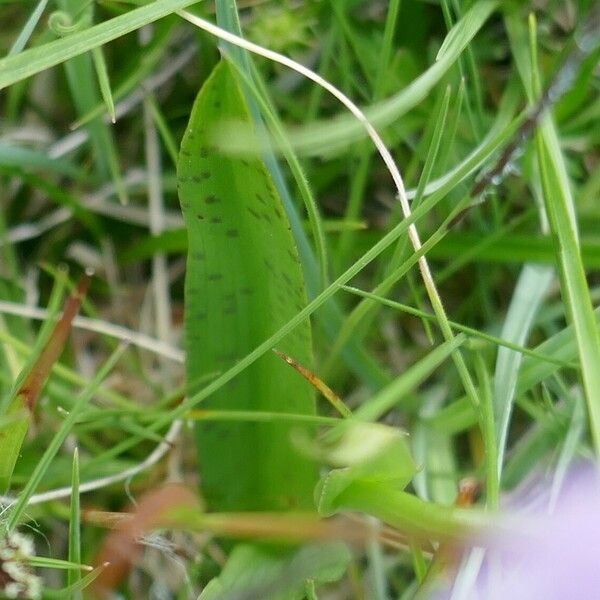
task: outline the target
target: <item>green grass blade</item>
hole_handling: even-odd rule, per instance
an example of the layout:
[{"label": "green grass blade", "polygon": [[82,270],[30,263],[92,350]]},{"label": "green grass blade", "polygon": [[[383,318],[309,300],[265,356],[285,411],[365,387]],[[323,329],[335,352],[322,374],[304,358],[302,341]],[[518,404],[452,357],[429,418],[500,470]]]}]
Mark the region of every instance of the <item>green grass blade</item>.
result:
[{"label": "green grass blade", "polygon": [[425,357],[412,366],[388,386],[360,406],[354,413],[354,417],[367,421],[377,421],[398,404],[412,391],[464,342],[465,336],[460,334],[438,346]]},{"label": "green grass blade", "polygon": [[[81,522],[79,484],[80,483],[79,462],[79,453],[76,447],[73,454],[72,475],[72,485],[69,530],[68,560],[73,563],[81,564],[81,535],[80,526]],[[67,587],[74,585],[81,579],[81,574],[79,570],[69,570],[67,577]],[[75,592],[72,597],[73,600],[78,600],[82,597],[80,593]]]},{"label": "green grass blade", "polygon": [[26,562],[30,565],[39,568],[43,568],[65,570],[79,570],[83,568],[87,570],[91,570],[90,566],[75,562],[55,558],[36,556],[31,556]]},{"label": "green grass blade", "polygon": [[[166,121],[166,120],[159,107],[153,94],[149,93],[146,98],[147,103],[149,108],[166,150],[173,164],[176,169],[177,163],[177,159],[178,153],[176,143]],[[170,231],[166,233],[171,233]]]},{"label": "green grass blade", "polygon": [[73,585],[59,590],[55,590],[47,588],[44,591],[44,596],[50,600],[63,600],[66,598],[72,598],[76,597],[76,594],[81,594],[82,591],[94,582],[106,567],[106,565],[100,565],[86,575]]},{"label": "green grass blade", "polygon": [[48,171],[78,179],[84,179],[84,171],[65,159],[53,159],[48,157],[47,154],[36,150],[5,142],[0,142],[0,167],[6,169],[15,167],[21,169],[43,169]]},{"label": "green grass blade", "polygon": [[[545,263],[552,265],[556,263],[556,255],[551,238],[534,233],[529,234],[521,233],[508,233],[500,229],[495,232],[483,234],[465,231],[460,233],[449,233],[436,246],[432,248],[429,254],[430,258],[448,260],[457,258],[464,253],[464,259],[470,262],[489,264],[521,264],[525,262]],[[580,239],[580,246],[583,263],[587,269],[600,269],[600,240],[590,236]]]},{"label": "green grass blade", "polygon": [[493,510],[498,508],[499,500],[499,470],[496,431],[497,427],[495,422],[494,413],[493,395],[490,377],[485,362],[479,353],[475,353],[475,369],[477,374],[481,401],[481,411],[482,415],[480,421],[485,453],[486,493],[486,499],[487,507]]},{"label": "green grass blade", "polygon": [[[449,321],[450,326],[457,331],[468,335],[469,336],[490,342],[490,343],[533,358],[543,362],[547,362],[562,367],[572,367],[573,365],[548,354],[544,354],[527,348],[508,339],[498,337],[461,324],[453,321]],[[374,300],[384,305],[415,316],[432,321],[437,317],[431,313],[426,312],[408,305],[393,301],[369,292],[350,286],[342,286],[343,290],[361,297]]]},{"label": "green grass blade", "polygon": [[[556,468],[553,478],[549,503],[549,511],[554,509],[559,498],[563,485],[567,479],[571,467],[576,459],[578,449],[585,434],[586,415],[584,399],[579,392],[572,396],[572,412],[557,461]],[[565,389],[565,396],[569,396],[569,391]]]},{"label": "green grass blade", "polygon": [[[226,61],[221,61],[198,95],[182,145],[178,166],[179,195],[187,229],[189,243],[186,283],[186,343],[188,380],[194,381],[206,373],[226,370],[301,310],[306,302],[301,269],[284,210],[264,163],[255,157],[243,158],[216,153],[214,141],[223,120],[236,119],[251,122],[250,113],[232,66]],[[278,509],[311,506],[316,475],[313,464],[290,446],[290,428],[282,424],[198,423],[197,440],[201,464],[203,492],[209,507],[224,510]],[[273,354],[263,357],[207,401],[206,408],[314,413],[314,399],[310,385]],[[312,352],[309,323],[305,322],[294,332],[278,342],[278,348],[303,364],[310,365]]]},{"label": "green grass blade", "polygon": [[[261,85],[261,92],[254,84],[253,80],[247,77],[239,68],[238,71],[251,92],[261,111],[261,115],[265,118],[289,166],[302,197],[308,218],[315,245],[315,250],[320,276],[320,286],[323,290],[329,284],[327,247],[322,220],[317,203],[312,193],[305,174],[301,166],[300,162],[286,136],[284,128],[273,107],[269,104],[265,86]],[[255,71],[254,80],[260,81],[259,74]]]},{"label": "green grass blade", "polygon": [[[541,304],[550,287],[554,276],[554,268],[530,264],[524,267],[519,277],[503,326],[501,337],[522,346],[527,339]],[[522,359],[522,355],[506,348],[500,348],[498,352],[494,376],[494,410],[498,452],[497,465],[500,473],[507,440],[513,401]]]},{"label": "green grass blade", "polygon": [[[156,30],[150,42],[144,48],[143,54],[125,72],[125,67],[115,73],[115,84],[113,88],[112,96],[115,101],[123,98],[151,75],[169,51],[169,46],[177,21],[173,19],[167,19],[155,25]],[[76,122],[72,124],[72,128],[76,129],[84,125],[91,120],[104,114],[106,110],[105,102],[99,102],[90,110],[78,118]]]},{"label": "green grass blade", "polygon": [[46,7],[48,0],[40,0],[38,4],[33,11],[8,53],[8,56],[14,55],[20,53],[26,45],[30,38]]},{"label": "green grass blade", "polygon": [[102,50],[98,46],[91,51],[100,89],[108,113],[113,123],[116,121],[115,108],[111,87],[106,64]]},{"label": "green grass blade", "polygon": [[[534,351],[552,356],[556,359],[566,362],[570,362],[577,359],[579,348],[574,326],[570,325],[537,346]],[[528,357],[523,360],[523,365],[520,371],[516,394],[520,394],[530,389],[537,384],[552,376],[558,369],[557,365]],[[600,328],[600,307],[594,310],[595,328]]]}]

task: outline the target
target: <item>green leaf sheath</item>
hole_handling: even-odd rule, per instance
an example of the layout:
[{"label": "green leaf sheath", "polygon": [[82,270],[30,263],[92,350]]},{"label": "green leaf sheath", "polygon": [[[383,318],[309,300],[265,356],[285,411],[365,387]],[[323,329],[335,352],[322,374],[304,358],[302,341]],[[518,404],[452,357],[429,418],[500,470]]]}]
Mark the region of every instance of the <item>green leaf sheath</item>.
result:
[{"label": "green leaf sheath", "polygon": [[[246,101],[229,63],[223,60],[204,84],[197,98],[182,142],[178,164],[179,195],[189,240],[185,294],[185,340],[187,356],[187,374],[191,394],[197,391],[193,382],[210,373],[223,372],[265,340],[306,305],[306,294],[297,252],[281,201],[264,163],[257,156],[239,157],[219,153],[215,143],[223,122],[232,120],[252,123]],[[311,507],[316,471],[311,461],[297,452],[290,441],[292,425],[277,423],[199,422],[197,429],[202,491],[210,510],[281,510]],[[314,395],[310,385],[273,353],[268,353],[207,399],[203,407],[217,409],[268,411],[315,414]],[[311,366],[311,332],[308,320],[299,326],[279,344],[278,349],[305,365]]]}]

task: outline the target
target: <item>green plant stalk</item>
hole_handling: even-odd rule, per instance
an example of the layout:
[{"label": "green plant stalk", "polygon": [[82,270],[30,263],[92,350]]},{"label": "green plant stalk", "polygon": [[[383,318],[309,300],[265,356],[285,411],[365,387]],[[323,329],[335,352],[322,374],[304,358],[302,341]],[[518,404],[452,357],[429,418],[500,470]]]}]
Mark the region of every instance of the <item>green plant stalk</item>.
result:
[{"label": "green plant stalk", "polygon": [[482,533],[490,524],[484,515],[475,509],[471,510],[439,505],[424,501],[412,494],[399,490],[393,490],[384,484],[372,483],[356,480],[336,499],[340,510],[348,510],[364,512],[372,515],[392,526],[416,538],[434,539],[439,541],[448,540],[464,540],[472,537],[477,533]]}]

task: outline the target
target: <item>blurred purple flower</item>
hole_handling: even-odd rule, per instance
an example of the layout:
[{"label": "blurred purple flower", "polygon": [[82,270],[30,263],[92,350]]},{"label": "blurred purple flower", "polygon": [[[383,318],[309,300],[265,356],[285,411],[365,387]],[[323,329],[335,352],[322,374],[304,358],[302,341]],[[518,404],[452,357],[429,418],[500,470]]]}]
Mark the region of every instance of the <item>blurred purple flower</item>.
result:
[{"label": "blurred purple flower", "polygon": [[587,468],[575,471],[568,476],[552,513],[548,511],[550,493],[548,489],[538,490],[535,500],[536,509],[531,511],[531,502],[525,501],[523,496],[515,496],[514,506],[508,507],[505,532],[484,540],[482,545],[486,548],[485,557],[474,588],[465,596],[456,593],[458,586],[445,598],[463,598],[487,600],[564,600],[588,600],[600,598],[600,481],[597,470]]}]

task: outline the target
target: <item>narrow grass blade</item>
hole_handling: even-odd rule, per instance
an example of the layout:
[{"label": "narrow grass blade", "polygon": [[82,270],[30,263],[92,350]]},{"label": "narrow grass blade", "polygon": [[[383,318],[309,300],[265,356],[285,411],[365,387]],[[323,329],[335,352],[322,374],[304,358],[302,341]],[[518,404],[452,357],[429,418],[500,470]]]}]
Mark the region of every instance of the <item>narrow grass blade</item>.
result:
[{"label": "narrow grass blade", "polygon": [[[561,361],[570,362],[578,358],[579,349],[575,331],[574,325],[569,325],[536,347],[535,351],[551,356]],[[521,394],[554,374],[558,368],[556,364],[540,361],[534,358],[526,357],[523,362],[519,375],[517,387],[517,394]],[[600,307],[594,311],[594,328],[600,328]]]},{"label": "narrow grass blade", "polygon": [[84,171],[66,159],[53,159],[48,157],[46,153],[6,142],[0,142],[0,166],[5,170],[12,167],[28,170],[33,169],[43,169],[57,174],[71,177],[78,180],[84,179]]},{"label": "narrow grass blade", "polygon": [[354,417],[366,421],[376,421],[382,417],[397,404],[420,383],[461,345],[465,339],[464,335],[460,334],[450,340],[439,345],[425,357],[414,365],[383,390],[360,406],[354,413]]},{"label": "narrow grass blade", "polygon": [[570,317],[573,323],[577,342],[590,421],[590,428],[596,451],[600,454],[600,368],[600,333],[596,325],[584,268],[580,254],[576,224],[573,218],[573,206],[565,167],[553,123],[547,117],[542,124],[541,130],[537,136],[538,154],[544,188],[544,196],[552,230],[558,242],[558,255],[560,263],[562,284],[561,288]]},{"label": "narrow grass blade", "polygon": [[[149,78],[161,62],[165,60],[165,54],[170,61],[169,46],[177,21],[166,19],[155,25],[155,31],[149,43],[145,46],[139,61],[135,61],[125,73],[117,72],[114,77],[119,78],[115,83],[112,94],[112,98],[116,101],[121,99],[131,92],[147,78]],[[71,129],[77,129],[95,118],[103,115],[106,110],[106,103],[100,102],[79,118],[71,125]]]},{"label": "narrow grass blade", "polygon": [[[572,413],[560,452],[557,460],[556,469],[552,479],[551,491],[548,509],[549,514],[553,512],[570,469],[576,459],[577,451],[585,432],[586,417],[585,402],[581,394],[577,393],[572,397]],[[568,394],[566,388],[564,393]]]},{"label": "narrow grass blade", "polygon": [[100,89],[109,115],[113,124],[116,122],[115,107],[109,78],[105,60],[101,48],[97,47],[91,51]]},{"label": "narrow grass blade", "polygon": [[83,590],[92,584],[100,575],[106,567],[108,565],[101,565],[86,575],[73,585],[59,590],[54,590],[47,587],[44,591],[44,597],[50,600],[63,600],[66,598],[76,598],[77,594],[81,594]]},{"label": "narrow grass blade", "polygon": [[13,45],[9,51],[7,56],[11,56],[19,53],[23,50],[30,38],[46,7],[48,0],[40,0],[28,19]]},{"label": "narrow grass blade", "polygon": [[[487,341],[493,344],[533,358],[543,362],[548,362],[558,366],[567,368],[577,366],[572,363],[561,360],[549,354],[545,354],[525,347],[506,339],[497,337],[453,321],[449,321],[450,326],[457,331],[467,334],[467,336]],[[343,286],[344,291],[366,298],[374,300],[384,305],[421,318],[431,320],[436,319],[435,315],[398,302],[392,301],[372,293],[368,292],[349,286]]]},{"label": "narrow grass blade", "polygon": [[[522,345],[526,342],[538,311],[548,291],[554,276],[554,268],[531,264],[525,266],[521,272],[503,326],[501,337],[517,344]],[[502,468],[503,458],[505,452],[513,401],[523,355],[506,348],[500,348],[498,352],[494,376],[494,412],[498,452],[497,461],[499,477]]]},{"label": "narrow grass blade", "polygon": [[[74,57],[64,63],[64,67],[74,105],[79,114],[87,113],[101,98],[101,93],[111,103],[112,99],[108,77],[101,49],[95,46],[91,52]],[[127,203],[127,190],[122,177],[118,152],[112,129],[103,119],[97,118],[87,124],[96,170],[101,180],[111,178],[122,203]],[[60,37],[67,36],[67,40],[94,21],[94,6],[89,4],[82,8],[79,2],[72,0],[60,0],[59,4],[64,11],[54,13],[54,31]],[[98,90],[98,82],[100,86],[100,94]]]},{"label": "narrow grass blade", "polygon": [[[522,264],[526,262],[544,263],[552,265],[556,263],[556,255],[551,238],[533,233],[529,234],[521,233],[512,234],[500,231],[484,235],[477,233],[465,231],[460,233],[449,233],[436,246],[432,248],[429,254],[430,258],[448,260],[459,258],[463,255],[471,262],[489,264]],[[580,239],[581,256],[586,269],[600,269],[600,242],[597,238],[588,236]]]},{"label": "narrow grass blade", "polygon": [[27,563],[38,568],[58,569],[71,571],[75,570],[78,571],[80,570],[91,571],[92,567],[88,565],[84,565],[78,562],[74,562],[69,560],[64,560],[53,558],[36,556],[28,558]]},{"label": "narrow grass blade", "polygon": [[[76,447],[73,454],[72,475],[72,486],[69,531],[68,560],[73,563],[81,563],[81,536],[80,525],[81,521],[79,483],[80,483],[79,466],[79,453]],[[81,574],[79,570],[69,570],[67,577],[67,586],[69,587],[78,583],[81,578]],[[74,593],[71,600],[78,600],[82,597],[80,593]]]},{"label": "narrow grass blade", "polygon": [[[159,132],[167,153],[176,169],[177,163],[177,159],[178,153],[176,143],[165,119],[152,93],[148,93],[146,100],[148,106],[152,114],[154,122]],[[152,236],[151,240],[155,240],[161,234]],[[172,231],[168,231],[167,234],[173,233]]]},{"label": "narrow grass blade", "polygon": [[497,427],[494,416],[494,407],[491,381],[485,362],[480,354],[475,353],[475,367],[477,374],[479,386],[478,387],[481,398],[481,409],[482,415],[480,420],[485,454],[486,498],[487,507],[493,510],[497,509],[499,504],[499,475],[498,452],[496,431]]}]

